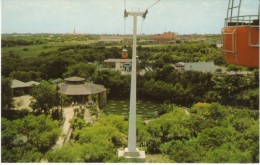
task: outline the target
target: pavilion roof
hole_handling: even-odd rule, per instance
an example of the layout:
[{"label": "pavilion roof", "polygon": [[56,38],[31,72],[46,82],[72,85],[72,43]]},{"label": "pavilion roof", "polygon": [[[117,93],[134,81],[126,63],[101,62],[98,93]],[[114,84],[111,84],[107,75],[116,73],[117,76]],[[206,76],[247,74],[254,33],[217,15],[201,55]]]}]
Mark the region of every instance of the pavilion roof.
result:
[{"label": "pavilion roof", "polygon": [[41,83],[34,81],[30,81],[25,83],[28,84],[30,86],[39,85]]},{"label": "pavilion roof", "polygon": [[65,81],[76,82],[81,81],[85,81],[85,79],[80,77],[68,77],[70,78],[66,78]]},{"label": "pavilion roof", "polygon": [[60,91],[62,94],[67,95],[90,95],[94,94],[101,93],[107,90],[103,85],[100,85],[91,83],[75,84],[64,83],[60,83],[59,85]]},{"label": "pavilion roof", "polygon": [[30,85],[24,82],[20,81],[16,79],[13,79],[12,82],[11,88],[19,88],[30,87]]}]

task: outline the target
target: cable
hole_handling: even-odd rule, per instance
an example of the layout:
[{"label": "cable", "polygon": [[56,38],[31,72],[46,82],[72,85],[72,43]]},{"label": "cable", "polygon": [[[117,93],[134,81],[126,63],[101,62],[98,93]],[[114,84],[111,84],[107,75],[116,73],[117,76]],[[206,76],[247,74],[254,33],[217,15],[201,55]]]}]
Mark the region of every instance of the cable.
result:
[{"label": "cable", "polygon": [[124,37],[126,33],[126,16],[124,19]]},{"label": "cable", "polygon": [[143,18],[141,25],[140,34],[138,35],[141,35],[143,26],[144,20]]},{"label": "cable", "polygon": [[[140,35],[141,35],[143,27],[143,24],[145,19],[148,12],[148,8],[149,9],[158,3],[160,0],[157,0],[157,1],[148,7],[145,11],[142,17],[143,19],[141,24]],[[125,23],[126,25],[125,21],[126,23],[126,18],[128,15],[126,11],[126,0],[124,0],[124,9],[125,7],[124,14],[124,18],[125,16],[124,23],[124,34],[125,36],[126,27]]]},{"label": "cable", "polygon": [[143,19],[141,26],[140,35],[141,35],[144,21],[148,12],[148,8],[149,9],[159,2],[161,0],[159,0],[157,1],[147,8],[144,13],[142,17]]},{"label": "cable", "polygon": [[124,43],[123,48],[126,47],[126,19],[127,15],[126,8],[126,0],[124,0],[124,30],[123,43]]},{"label": "cable", "polygon": [[161,0],[159,0],[146,9],[147,11],[149,9],[160,1]]}]

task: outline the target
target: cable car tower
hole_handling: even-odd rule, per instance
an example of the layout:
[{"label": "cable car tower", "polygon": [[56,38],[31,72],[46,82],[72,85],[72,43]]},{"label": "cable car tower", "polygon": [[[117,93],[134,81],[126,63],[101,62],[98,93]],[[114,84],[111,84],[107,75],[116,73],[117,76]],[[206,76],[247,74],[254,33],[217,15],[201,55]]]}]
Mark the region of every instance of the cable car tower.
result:
[{"label": "cable car tower", "polygon": [[136,62],[137,64],[136,47],[137,27],[137,17],[141,15],[143,19],[145,19],[148,12],[149,11],[147,10],[160,1],[161,0],[159,0],[156,2],[148,8],[143,12],[139,11],[139,9],[128,12],[127,13],[126,8],[124,12],[124,17],[133,16],[133,36],[132,57],[132,64],[131,81],[130,100],[129,119],[128,140],[128,147],[123,150],[119,150],[118,152],[118,156],[120,157],[124,157],[130,161],[131,162],[145,162],[145,157],[146,159],[145,152],[143,151],[139,151],[136,147],[136,73],[137,67]]},{"label": "cable car tower", "polygon": [[229,63],[235,64],[252,68],[259,68],[259,15],[240,15],[241,0],[229,0],[227,15],[225,19],[225,23],[224,27],[221,32],[222,34],[222,39],[223,45],[222,49],[225,56],[225,60]]},{"label": "cable car tower", "polygon": [[132,53],[133,51],[132,58],[132,63],[131,82],[130,101],[129,120],[128,140],[128,148],[125,148],[125,150],[117,152],[119,157],[124,157],[129,160],[135,162],[144,162],[145,160],[145,152],[143,151],[139,151],[136,147],[136,63],[137,59],[136,54],[136,46],[137,26],[137,17],[139,16],[143,16],[148,12],[143,12],[137,11],[127,12],[126,9],[124,15],[126,18],[129,14],[129,16],[133,16],[133,48]]}]

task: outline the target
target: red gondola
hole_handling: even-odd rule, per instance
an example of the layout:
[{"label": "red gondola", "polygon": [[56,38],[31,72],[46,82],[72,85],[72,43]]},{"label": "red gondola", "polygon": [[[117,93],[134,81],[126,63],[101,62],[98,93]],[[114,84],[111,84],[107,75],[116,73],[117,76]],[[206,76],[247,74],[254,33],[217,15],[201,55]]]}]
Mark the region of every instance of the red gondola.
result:
[{"label": "red gondola", "polygon": [[128,58],[127,49],[123,49],[122,52],[122,58],[124,59]]},{"label": "red gondola", "polygon": [[[223,52],[225,56],[225,60],[229,63],[235,64],[248,67],[255,68],[259,68],[259,15],[248,15],[240,16],[239,13],[241,4],[241,0],[240,0],[238,4],[234,5],[234,0],[230,0],[227,14],[227,18],[225,20],[225,26],[222,30]],[[234,10],[237,10],[237,16],[233,16]]]}]

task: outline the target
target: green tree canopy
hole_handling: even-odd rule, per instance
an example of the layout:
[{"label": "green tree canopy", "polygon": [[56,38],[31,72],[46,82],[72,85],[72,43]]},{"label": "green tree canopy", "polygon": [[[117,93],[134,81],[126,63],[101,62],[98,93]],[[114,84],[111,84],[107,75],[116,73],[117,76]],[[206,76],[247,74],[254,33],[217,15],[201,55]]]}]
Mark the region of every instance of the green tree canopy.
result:
[{"label": "green tree canopy", "polygon": [[12,97],[13,99],[13,91],[11,87],[11,82],[9,78],[6,78],[2,76],[1,79],[1,90],[2,88],[1,93],[1,109],[4,110],[10,110],[13,106],[13,102]]},{"label": "green tree canopy", "polygon": [[8,120],[2,117],[2,127],[1,138],[2,146],[1,151],[2,162],[40,162],[41,159],[46,152],[51,149],[51,148],[56,142],[61,131],[59,125],[58,121],[52,120],[50,116],[43,115],[37,116],[29,115],[21,119],[13,120]]},{"label": "green tree canopy", "polygon": [[59,101],[60,95],[57,90],[57,87],[46,81],[42,81],[39,85],[35,86],[32,90],[32,95],[34,98],[31,103],[32,108],[37,111],[39,112],[43,112],[42,111],[46,114],[50,113],[50,109],[54,107],[59,105]]}]

